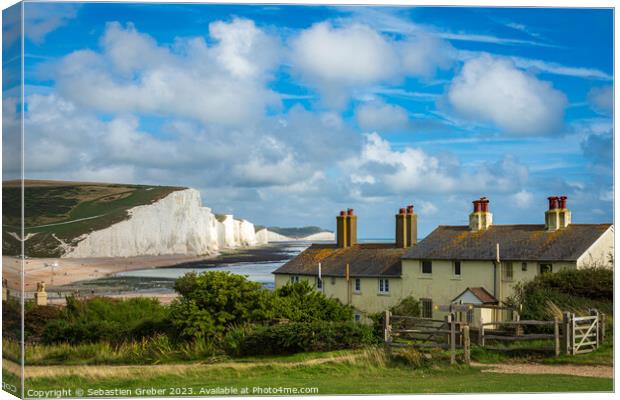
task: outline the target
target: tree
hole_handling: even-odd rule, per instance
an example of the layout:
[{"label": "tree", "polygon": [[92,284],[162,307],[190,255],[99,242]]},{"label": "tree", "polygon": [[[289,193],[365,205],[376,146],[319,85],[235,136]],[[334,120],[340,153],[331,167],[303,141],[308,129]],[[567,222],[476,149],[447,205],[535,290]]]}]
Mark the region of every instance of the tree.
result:
[{"label": "tree", "polygon": [[224,333],[231,324],[241,324],[251,322],[259,322],[267,320],[272,316],[270,307],[271,301],[271,294],[258,283],[249,281],[243,276],[233,274],[228,272],[211,271],[200,274],[190,273],[178,279],[175,283],[175,290],[182,296],[171,304],[171,317],[172,323],[181,337],[188,339],[206,338]]},{"label": "tree", "polygon": [[274,312],[276,317],[284,318],[294,322],[329,321],[351,321],[353,317],[353,310],[351,306],[344,305],[336,299],[326,297],[322,292],[316,290],[305,281],[300,283],[290,283],[276,290],[274,302]]}]

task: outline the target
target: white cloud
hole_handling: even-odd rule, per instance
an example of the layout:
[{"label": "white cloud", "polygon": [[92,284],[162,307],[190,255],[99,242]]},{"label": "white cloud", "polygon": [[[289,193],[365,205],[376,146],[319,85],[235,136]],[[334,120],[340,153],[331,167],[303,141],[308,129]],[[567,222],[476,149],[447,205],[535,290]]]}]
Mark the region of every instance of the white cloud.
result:
[{"label": "white cloud", "polygon": [[517,206],[519,208],[526,209],[530,207],[532,205],[534,198],[533,194],[531,192],[524,190],[522,190],[512,195],[513,204]]},{"label": "white cloud", "polygon": [[293,71],[298,73],[306,83],[317,88],[322,95],[324,102],[331,106],[343,107],[354,90],[364,90],[373,85],[396,82],[407,76],[420,77],[426,79],[432,78],[437,69],[447,68],[451,66],[454,50],[450,44],[438,38],[425,35],[411,36],[403,40],[396,40],[384,35],[367,25],[355,23],[337,27],[328,22],[318,23],[303,31],[291,41],[291,60]]},{"label": "white cloud", "polygon": [[277,62],[276,54],[279,50],[276,43],[250,21],[237,19],[228,23],[216,21],[209,26],[215,43],[208,46],[203,38],[179,39],[170,47],[158,45],[153,38],[136,30],[131,24],[125,27],[117,23],[109,23],[101,40],[103,52],[99,53],[89,50],[76,51],[64,57],[54,70],[58,89],[62,96],[79,106],[110,113],[148,113],[160,116],[177,116],[191,118],[202,122],[238,126],[251,124],[262,118],[266,109],[280,104],[277,95],[267,87],[270,75]]},{"label": "white cloud", "polygon": [[453,80],[447,92],[447,99],[454,109],[462,116],[469,119],[492,123],[510,133],[522,135],[537,135],[553,133],[559,130],[563,124],[564,109],[567,103],[565,95],[552,87],[552,85],[516,68],[512,61],[502,58],[496,58],[486,54],[466,61],[461,71]]},{"label": "white cloud", "polygon": [[400,49],[402,60],[402,66],[403,70],[406,75],[419,76],[428,79],[432,78],[435,74],[437,69],[448,69],[453,64],[456,54],[456,50],[447,42],[436,37],[423,35],[419,35],[410,37],[400,45]]},{"label": "white cloud", "polygon": [[409,121],[408,115],[406,110],[400,106],[387,104],[378,101],[364,104],[357,107],[355,111],[355,116],[358,124],[364,131],[391,131],[406,128]]},{"label": "white cloud", "polygon": [[418,148],[406,147],[401,150],[394,150],[390,143],[376,133],[366,134],[366,140],[360,154],[343,162],[341,168],[352,186],[351,191],[362,197],[367,196],[371,198],[407,194],[468,193],[492,192],[497,193],[509,193],[519,189],[528,181],[528,169],[513,157],[508,155],[494,163],[486,163],[474,170],[465,169],[457,159],[449,156],[443,157],[430,155]]},{"label": "white cloud", "polygon": [[612,113],[613,109],[614,98],[613,93],[613,86],[605,86],[601,87],[595,87],[591,89],[588,93],[588,100],[593,109],[598,112],[606,115],[610,115]]},{"label": "white cloud", "polygon": [[26,37],[36,44],[42,44],[47,34],[62,26],[66,25],[70,20],[75,18],[80,5],[78,4],[60,4],[54,3],[29,3],[24,6],[24,30]]}]

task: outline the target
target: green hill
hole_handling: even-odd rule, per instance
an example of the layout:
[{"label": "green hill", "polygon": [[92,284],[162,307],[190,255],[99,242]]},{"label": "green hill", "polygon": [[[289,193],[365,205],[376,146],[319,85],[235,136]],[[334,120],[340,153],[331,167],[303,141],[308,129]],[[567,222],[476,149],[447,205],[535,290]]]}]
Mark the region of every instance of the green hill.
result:
[{"label": "green hill", "polygon": [[290,227],[286,228],[280,227],[268,227],[268,230],[291,238],[302,238],[316,233],[325,232],[332,232],[325,229],[319,227],[313,226],[308,226],[304,227]]},{"label": "green hill", "polygon": [[[150,204],[159,200],[171,193],[186,188],[141,185],[72,182],[31,180],[25,182],[24,192],[25,236],[30,236],[25,242],[26,255],[32,257],[59,257],[63,252],[60,241],[73,245],[80,235],[105,228],[128,217],[127,211],[136,206]],[[8,255],[18,255],[20,251],[20,243],[15,236],[19,236],[20,229],[21,189],[19,181],[4,181],[3,186],[3,254]]]}]

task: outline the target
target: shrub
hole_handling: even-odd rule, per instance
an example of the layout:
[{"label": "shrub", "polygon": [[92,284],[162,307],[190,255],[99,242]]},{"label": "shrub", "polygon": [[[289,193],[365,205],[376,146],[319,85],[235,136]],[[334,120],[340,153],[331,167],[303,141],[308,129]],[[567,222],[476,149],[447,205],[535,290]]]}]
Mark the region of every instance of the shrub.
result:
[{"label": "shrub", "polygon": [[258,283],[249,281],[245,277],[227,272],[211,271],[200,274],[190,273],[175,281],[175,289],[181,294],[181,298],[175,300],[171,306],[170,312],[172,324],[181,338],[190,340],[210,338],[223,334],[231,323],[242,323],[264,321],[269,319],[272,315],[271,308],[271,293],[266,290]]},{"label": "shrub", "polygon": [[258,326],[254,330],[243,332],[236,330],[231,330],[224,340],[228,343],[234,343],[235,348],[229,347],[230,354],[236,356],[265,355],[278,355],[302,352],[329,351],[341,349],[352,349],[376,343],[371,327],[353,322],[295,322],[297,323],[282,324],[267,326]]},{"label": "shrub", "polygon": [[166,332],[165,328],[168,324],[168,310],[155,299],[137,298],[126,300],[121,300],[106,298],[98,298],[83,300],[72,297],[67,297],[67,305],[54,319],[50,319],[40,333],[44,343],[56,343],[67,342],[72,344],[83,343],[93,343],[99,341],[108,341],[113,343],[151,336]]},{"label": "shrub", "polygon": [[577,270],[562,270],[558,272],[539,275],[531,281],[515,285],[515,294],[506,302],[510,305],[515,306],[522,305],[521,319],[550,319],[556,316],[554,310],[558,308],[564,311],[584,312],[589,308],[596,308],[607,313],[611,313],[613,297],[613,271],[601,268],[586,268]]},{"label": "shrub", "polygon": [[347,305],[343,305],[339,300],[326,297],[324,293],[316,290],[305,281],[300,283],[289,283],[275,291],[275,297],[273,301],[274,313],[274,317],[281,318],[294,322],[329,321],[351,321],[353,318],[353,308]]}]

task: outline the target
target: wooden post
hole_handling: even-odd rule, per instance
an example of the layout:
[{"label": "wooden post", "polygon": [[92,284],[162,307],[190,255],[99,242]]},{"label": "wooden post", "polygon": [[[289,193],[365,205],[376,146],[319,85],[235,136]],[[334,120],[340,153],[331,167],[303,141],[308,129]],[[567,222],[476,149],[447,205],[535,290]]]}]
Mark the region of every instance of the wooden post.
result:
[{"label": "wooden post", "polygon": [[555,346],[554,347],[555,351],[555,355],[556,357],[560,355],[560,336],[559,321],[556,317],[554,320],[554,342]]},{"label": "wooden post", "polygon": [[454,320],[454,313],[450,313],[449,315],[450,329],[450,363],[455,365],[456,361],[456,324]]},{"label": "wooden post", "polygon": [[462,334],[463,342],[464,358],[464,362],[469,365],[470,363],[470,340],[469,327],[470,326],[466,325],[463,327]]},{"label": "wooden post", "polygon": [[605,339],[606,319],[606,314],[602,313],[599,314],[600,324],[600,342],[602,343]]},{"label": "wooden post", "polygon": [[391,314],[389,310],[385,310],[384,321],[384,342],[386,353],[389,355],[391,352],[392,335],[391,334],[392,331],[391,326],[391,320],[390,318]]},{"label": "wooden post", "polygon": [[569,312],[564,312],[563,316],[562,327],[562,349],[565,354],[570,355],[571,353],[571,338],[570,334],[571,328],[571,318]]},{"label": "wooden post", "polygon": [[596,331],[595,329],[596,337],[596,347],[595,347],[597,350],[600,344],[599,342],[600,336],[600,318],[598,310],[594,309],[590,309],[590,315],[597,317],[596,318],[594,323],[596,324]]},{"label": "wooden post", "polygon": [[480,325],[478,337],[478,344],[482,347],[486,346],[485,345],[484,334],[484,325],[481,323]]}]

